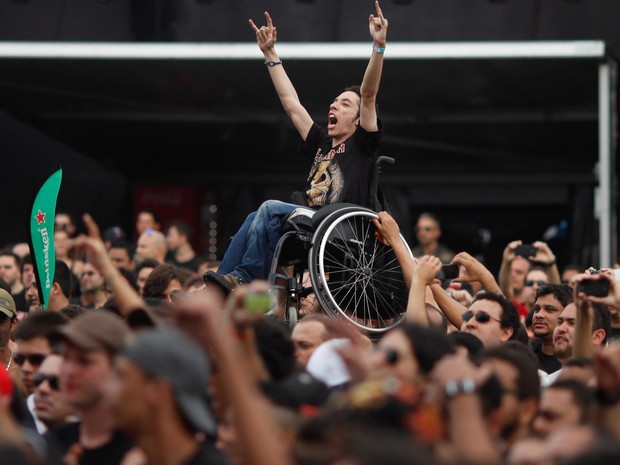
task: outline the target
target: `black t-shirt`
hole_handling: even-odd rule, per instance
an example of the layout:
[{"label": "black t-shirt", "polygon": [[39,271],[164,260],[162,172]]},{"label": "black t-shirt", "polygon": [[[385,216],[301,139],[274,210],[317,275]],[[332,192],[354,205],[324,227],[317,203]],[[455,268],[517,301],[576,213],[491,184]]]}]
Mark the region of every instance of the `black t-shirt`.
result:
[{"label": "black t-shirt", "polygon": [[197,255],[189,261],[185,262],[178,262],[175,258],[174,253],[169,252],[166,258],[166,262],[174,265],[178,267],[188,269],[197,272],[200,264],[204,262],[203,258]]},{"label": "black t-shirt", "polygon": [[[134,447],[134,442],[123,434],[119,432],[115,432],[111,440],[104,445],[94,449],[88,449],[84,448],[79,461],[79,465],[115,465],[120,463],[128,451]],[[63,463],[62,458],[74,444],[79,443],[79,422],[72,422],[61,424],[46,432],[44,436],[48,445],[48,463]]]},{"label": "black t-shirt", "polygon": [[377,159],[377,153],[383,133],[382,123],[378,120],[379,131],[373,132],[368,132],[359,125],[353,135],[337,146],[332,147],[333,139],[328,134],[326,129],[322,128],[315,123],[311,128],[301,148],[303,154],[314,157],[312,166],[305,191],[309,206],[313,207],[344,202],[367,206],[369,202],[369,189],[372,163]]},{"label": "black t-shirt", "polygon": [[545,354],[541,351],[538,355],[540,369],[548,374],[554,373],[555,371],[560,370],[562,366],[556,357],[549,355]]},{"label": "black t-shirt", "polygon": [[25,292],[26,294],[26,289],[24,288],[23,290],[16,294],[11,294],[14,300],[16,309],[19,312],[27,312],[28,310],[27,306],[26,305],[26,299]]},{"label": "black t-shirt", "polygon": [[561,368],[562,366],[558,359],[554,356],[545,354],[542,349],[542,341],[539,339],[534,339],[530,341],[530,346],[534,352],[537,356],[539,363],[539,368],[546,373],[549,374],[553,373]]}]

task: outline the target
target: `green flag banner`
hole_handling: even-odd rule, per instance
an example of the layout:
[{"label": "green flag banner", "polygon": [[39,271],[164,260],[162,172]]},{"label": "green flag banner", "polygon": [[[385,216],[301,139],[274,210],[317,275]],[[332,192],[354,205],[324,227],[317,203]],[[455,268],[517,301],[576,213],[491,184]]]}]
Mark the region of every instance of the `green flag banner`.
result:
[{"label": "green flag banner", "polygon": [[31,244],[31,251],[33,255],[34,269],[42,307],[48,308],[49,296],[53,282],[55,270],[54,222],[57,199],[62,179],[62,169],[59,169],[44,182],[37,195],[33,204],[30,220]]}]

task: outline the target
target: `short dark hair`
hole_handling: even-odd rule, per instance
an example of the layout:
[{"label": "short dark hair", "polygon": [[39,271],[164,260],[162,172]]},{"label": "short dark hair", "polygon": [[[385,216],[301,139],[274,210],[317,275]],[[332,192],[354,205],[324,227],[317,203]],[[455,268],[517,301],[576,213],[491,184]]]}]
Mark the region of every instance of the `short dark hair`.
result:
[{"label": "short dark hair", "polygon": [[562,269],[562,273],[566,271],[575,271],[580,272],[580,273],[584,271],[584,267],[578,264],[572,263],[567,265]]},{"label": "short dark hair", "polygon": [[477,364],[484,350],[484,344],[477,336],[471,333],[462,331],[453,331],[447,335],[454,343],[457,347],[460,346],[466,349],[470,360]]},{"label": "short dark hair", "polygon": [[55,266],[55,270],[53,282],[58,283],[61,289],[64,296],[69,299],[71,295],[73,286],[73,276],[71,271],[68,266],[64,261],[60,260],[56,260]]},{"label": "short dark hair", "polygon": [[133,260],[134,250],[135,249],[132,243],[122,239],[116,239],[110,242],[110,249],[114,248],[119,249],[124,249],[127,253],[128,257],[132,260]]},{"label": "short dark hair", "polygon": [[32,265],[33,263],[31,254],[28,254],[21,258],[20,274],[21,272],[23,275],[24,266],[28,264]]},{"label": "short dark hair", "polygon": [[443,357],[448,354],[454,353],[456,348],[453,341],[444,333],[433,327],[425,327],[418,324],[405,322],[393,329],[402,331],[408,340],[415,358],[420,366],[422,373],[427,374],[431,371],[437,362]]},{"label": "short dark hair", "polygon": [[160,265],[160,263],[156,260],[151,258],[147,258],[137,263],[135,268],[134,271],[136,275],[137,276],[142,269],[145,268],[153,268],[153,269]]},{"label": "short dark hair", "polygon": [[160,219],[158,214],[153,210],[147,209],[141,209],[136,216],[136,217],[143,213],[150,214],[153,218],[155,222],[155,223],[159,224],[160,223]]},{"label": "short dark hair", "polygon": [[439,220],[437,216],[435,214],[428,212],[423,212],[418,216],[417,220],[424,219],[429,219],[433,221],[437,226],[440,230],[441,229],[441,225]]},{"label": "short dark hair", "polygon": [[71,320],[84,313],[90,310],[89,309],[80,305],[76,304],[70,304],[60,309],[59,313]]},{"label": "short dark hair", "polygon": [[343,91],[344,92],[350,91],[356,93],[361,99],[361,87],[358,85],[351,85],[346,87],[345,87]]},{"label": "short dark hair", "polygon": [[593,333],[595,330],[602,329],[605,331],[605,336],[601,344],[606,344],[608,338],[610,335],[612,327],[611,317],[611,313],[608,306],[604,304],[598,303],[592,303],[592,329]]},{"label": "short dark hair", "polygon": [[190,243],[193,239],[193,229],[186,221],[180,220],[173,220],[167,225],[166,231],[169,231],[172,227],[176,228],[179,235],[185,235]]},{"label": "short dark hair", "polygon": [[569,391],[571,394],[573,401],[580,411],[580,424],[587,424],[593,415],[594,401],[593,391],[583,383],[574,379],[561,379],[549,385],[546,389],[563,389]]},{"label": "short dark hair", "polygon": [[573,301],[573,289],[569,285],[565,284],[560,284],[550,283],[540,286],[536,291],[535,299],[538,300],[540,297],[548,295],[553,295],[555,299],[559,301],[563,308]]},{"label": "short dark hair", "polygon": [[539,366],[538,358],[532,350],[527,346],[517,341],[508,341],[505,343],[485,350],[483,354],[484,359],[492,358],[504,361],[512,365],[517,369],[518,373],[517,381],[518,397],[522,399],[533,397],[540,398],[540,380],[538,372]]},{"label": "short dark hair", "polygon": [[19,323],[15,331],[14,336],[15,340],[31,340],[38,337],[47,338],[54,333],[57,328],[67,323],[69,319],[61,313],[42,309],[38,309],[32,311],[23,318]]},{"label": "short dark hair", "polygon": [[1,253],[0,251],[0,256],[8,256],[13,258],[16,268],[20,270],[20,274],[21,272],[21,266],[22,260],[20,256],[10,251],[2,251]]},{"label": "short dark hair", "polygon": [[512,328],[513,332],[509,339],[510,340],[518,339],[519,333],[519,328],[522,326],[517,308],[513,303],[508,300],[502,295],[485,291],[481,291],[475,295],[473,302],[481,300],[487,300],[495,302],[502,308],[502,312],[500,320],[500,326],[503,328]]}]

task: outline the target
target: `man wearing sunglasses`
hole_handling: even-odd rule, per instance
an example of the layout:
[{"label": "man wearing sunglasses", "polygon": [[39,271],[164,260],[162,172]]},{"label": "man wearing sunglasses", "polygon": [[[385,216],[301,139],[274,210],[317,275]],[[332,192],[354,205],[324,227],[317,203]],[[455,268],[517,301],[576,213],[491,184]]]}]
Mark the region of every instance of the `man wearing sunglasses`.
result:
[{"label": "man wearing sunglasses", "polygon": [[69,321],[63,314],[39,309],[30,313],[19,323],[14,334],[16,345],[13,361],[20,371],[22,393],[27,399],[27,405],[35,420],[38,431],[42,431],[42,426],[39,422],[36,414],[33,394],[35,389],[35,383],[34,378],[44,360],[51,352],[51,345],[48,337],[60,327]]},{"label": "man wearing sunglasses", "polygon": [[46,356],[51,353],[51,346],[49,340],[49,336],[57,329],[68,322],[68,319],[62,314],[39,309],[34,311],[29,314],[20,322],[15,331],[14,336],[16,347],[13,360],[16,365],[20,367],[20,373],[24,388],[24,393],[27,397],[34,392],[34,385],[33,378]]},{"label": "man wearing sunglasses", "polygon": [[426,255],[430,255],[438,257],[445,264],[450,263],[456,254],[438,241],[441,236],[441,227],[438,218],[433,214],[425,212],[418,217],[417,224],[415,229],[418,245],[412,251],[413,257],[420,257]]},{"label": "man wearing sunglasses", "polygon": [[72,418],[74,414],[73,410],[66,401],[60,391],[59,382],[60,367],[64,358],[60,354],[50,353],[43,361],[38,371],[33,378],[34,390],[33,399],[36,417],[37,430],[42,434],[49,429],[66,422]]},{"label": "man wearing sunglasses", "polygon": [[478,337],[486,348],[497,346],[507,341],[516,339],[521,331],[521,325],[518,312],[515,306],[504,297],[498,294],[487,292],[482,292],[477,295],[467,311],[462,314],[462,318],[463,322],[460,330],[466,332],[473,334]]}]

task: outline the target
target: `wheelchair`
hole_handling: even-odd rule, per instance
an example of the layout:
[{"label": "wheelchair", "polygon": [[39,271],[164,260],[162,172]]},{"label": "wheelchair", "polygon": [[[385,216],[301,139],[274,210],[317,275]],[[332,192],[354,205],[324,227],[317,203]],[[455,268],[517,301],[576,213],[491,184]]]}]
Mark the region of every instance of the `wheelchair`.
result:
[{"label": "wheelchair", "polygon": [[[320,306],[328,316],[345,321],[364,331],[373,340],[378,339],[382,334],[402,321],[406,311],[408,291],[398,260],[390,247],[384,243],[372,221],[378,217],[377,210],[388,210],[387,203],[378,183],[382,163],[393,164],[395,159],[388,157],[379,157],[376,161],[371,179],[371,198],[375,209],[353,204],[341,203],[328,205],[316,210],[301,207],[294,210],[285,219],[281,237],[276,246],[268,281],[283,294],[283,319],[291,329],[300,318],[300,301],[313,292]],[[309,275],[311,286],[304,285],[305,273]],[[411,250],[402,236],[402,240],[411,255]]]}]

